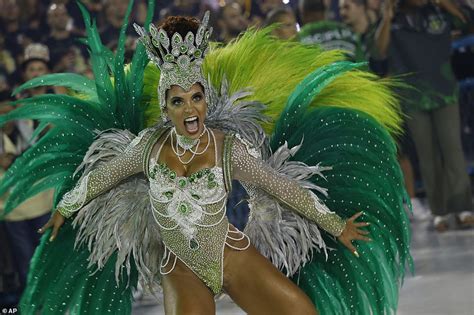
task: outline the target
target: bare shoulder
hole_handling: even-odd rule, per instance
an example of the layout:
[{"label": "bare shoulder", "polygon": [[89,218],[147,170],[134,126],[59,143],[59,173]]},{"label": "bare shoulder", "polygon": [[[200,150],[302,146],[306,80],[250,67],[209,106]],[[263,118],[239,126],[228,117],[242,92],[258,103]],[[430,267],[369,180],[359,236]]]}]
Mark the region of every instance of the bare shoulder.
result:
[{"label": "bare shoulder", "polygon": [[218,129],[212,129],[213,132],[216,138],[216,141],[219,143],[223,142],[225,137],[228,134]]}]

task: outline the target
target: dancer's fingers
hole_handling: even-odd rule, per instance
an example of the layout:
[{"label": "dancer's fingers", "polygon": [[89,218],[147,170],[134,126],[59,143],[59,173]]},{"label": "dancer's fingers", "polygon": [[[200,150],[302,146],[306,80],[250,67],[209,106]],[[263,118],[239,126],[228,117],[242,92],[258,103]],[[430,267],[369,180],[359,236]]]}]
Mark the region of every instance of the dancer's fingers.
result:
[{"label": "dancer's fingers", "polygon": [[364,236],[360,234],[356,235],[354,239],[357,240],[368,241],[372,241],[372,239],[368,237]]},{"label": "dancer's fingers", "polygon": [[352,253],[357,252],[356,248],[355,248],[351,242],[352,241],[344,241],[343,244],[345,246],[349,249]]},{"label": "dancer's fingers", "polygon": [[371,224],[368,222],[354,222],[354,226],[359,227],[369,226]]},{"label": "dancer's fingers", "polygon": [[53,221],[51,217],[46,224],[39,229],[38,230],[37,232],[41,234],[44,234],[45,231],[49,229],[49,228],[53,226]]},{"label": "dancer's fingers", "polygon": [[56,238],[59,230],[62,224],[56,223],[53,228],[53,230],[51,234],[51,236],[49,240],[52,241]]},{"label": "dancer's fingers", "polygon": [[348,221],[354,222],[352,221],[354,221],[363,214],[362,210],[361,212],[359,212],[352,216]]}]

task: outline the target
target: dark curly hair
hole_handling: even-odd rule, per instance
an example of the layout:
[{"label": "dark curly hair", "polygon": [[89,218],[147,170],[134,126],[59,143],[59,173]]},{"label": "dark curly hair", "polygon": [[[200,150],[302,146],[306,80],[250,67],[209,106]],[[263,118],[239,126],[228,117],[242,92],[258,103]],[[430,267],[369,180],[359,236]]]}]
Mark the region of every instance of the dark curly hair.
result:
[{"label": "dark curly hair", "polygon": [[194,17],[180,16],[168,16],[162,23],[158,25],[158,29],[164,29],[167,33],[170,38],[176,31],[184,38],[189,31],[196,34],[198,29],[200,25],[200,21]]}]

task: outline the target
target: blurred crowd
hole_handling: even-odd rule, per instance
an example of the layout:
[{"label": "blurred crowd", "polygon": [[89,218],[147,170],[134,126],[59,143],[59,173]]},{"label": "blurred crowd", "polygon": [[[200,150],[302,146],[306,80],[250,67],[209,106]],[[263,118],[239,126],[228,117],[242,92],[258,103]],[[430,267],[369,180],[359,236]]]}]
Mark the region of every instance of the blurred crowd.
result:
[{"label": "blurred crowd", "polygon": [[[283,40],[296,40],[308,45],[319,45],[324,49],[343,49],[350,60],[368,63],[368,69],[382,76],[400,75],[416,89],[401,91],[404,113],[411,118],[406,121],[406,135],[400,139],[399,157],[415,212],[418,216],[434,218],[434,227],[441,231],[447,228],[447,216],[454,213],[461,224],[469,223],[472,218],[471,191],[459,131],[463,132],[465,149],[472,154],[474,150],[472,131],[474,120],[472,112],[474,81],[474,2],[449,0],[233,0],[160,0],[155,3],[155,25],[169,15],[186,15],[201,18],[206,10],[211,10],[211,22],[214,26],[214,41],[228,43],[249,27],[260,28],[273,25],[272,35]],[[48,73],[71,72],[93,77],[87,51],[81,40],[84,35],[84,24],[80,9],[75,0],[0,0],[0,110],[0,114],[10,111],[21,104],[9,102],[46,93],[66,93],[57,87],[32,89],[12,97],[12,91],[26,81]],[[15,305],[25,282],[28,263],[39,240],[35,231],[47,221],[52,205],[51,191],[38,196],[0,224],[0,241],[3,253],[10,251],[12,256],[0,255],[0,265],[4,275],[0,277],[0,305]],[[116,47],[118,36],[128,5],[128,0],[83,0],[84,5],[96,21],[104,44],[113,51]],[[37,126],[36,122],[26,121],[5,125],[0,132],[0,176],[28,146]],[[241,198],[238,190],[230,202],[231,219],[239,229],[245,224],[246,212],[238,202]],[[147,13],[147,0],[135,0],[131,21],[143,26]],[[138,40],[132,26],[128,27],[126,46],[129,57],[135,48]],[[417,198],[417,178],[422,182],[428,202],[423,206]],[[458,105],[457,82],[461,82],[461,105],[468,104],[468,108]],[[459,109],[465,113],[460,121]],[[440,186],[440,177],[446,182]],[[13,293],[9,300],[7,292]]]},{"label": "blurred crowd", "polygon": [[[305,0],[301,1],[261,0],[203,0],[155,1],[155,23],[170,15],[187,15],[201,17],[207,9],[215,13],[211,15],[215,30],[214,40],[226,43],[232,40],[249,27],[261,27],[276,23],[280,25],[272,32],[278,37],[284,39],[297,38],[306,44],[319,44],[326,48],[333,49],[345,49],[353,60],[366,60],[373,51],[375,33],[383,17],[385,4],[383,0]],[[87,50],[80,40],[84,34],[84,25],[79,7],[74,0],[0,0],[0,101],[7,100],[13,88],[30,78],[48,72],[73,72],[91,76]],[[128,5],[128,0],[83,0],[85,6],[96,20],[104,44],[111,49],[115,48],[118,36]],[[130,22],[144,24],[147,10],[147,0],[136,0]],[[462,27],[463,17],[453,16],[452,23],[456,28],[451,31],[458,34],[473,32],[473,26],[468,24]],[[127,32],[127,49],[131,52],[135,48],[137,36],[130,26]],[[473,11],[469,4],[458,3],[464,18],[468,20]],[[28,67],[27,57],[45,61],[45,67]],[[45,45],[30,49],[30,55],[26,55],[26,48],[33,43]]]}]

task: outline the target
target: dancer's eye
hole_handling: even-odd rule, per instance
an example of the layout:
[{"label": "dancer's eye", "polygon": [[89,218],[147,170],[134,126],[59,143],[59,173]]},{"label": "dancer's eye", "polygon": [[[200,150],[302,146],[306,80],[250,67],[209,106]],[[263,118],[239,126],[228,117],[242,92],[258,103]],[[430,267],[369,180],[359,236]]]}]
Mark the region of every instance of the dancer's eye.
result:
[{"label": "dancer's eye", "polygon": [[200,93],[196,93],[198,94],[193,95],[193,100],[194,102],[198,102],[202,100],[203,98],[202,94]]},{"label": "dancer's eye", "polygon": [[175,106],[179,106],[183,104],[183,100],[180,98],[172,98],[171,100],[171,104]]}]

